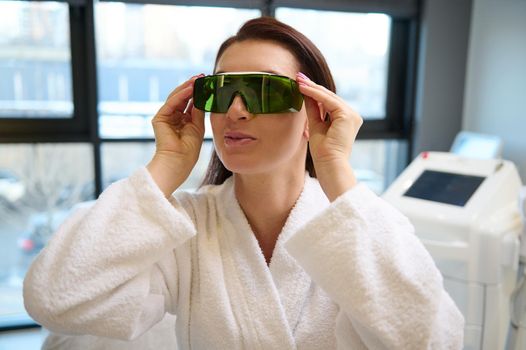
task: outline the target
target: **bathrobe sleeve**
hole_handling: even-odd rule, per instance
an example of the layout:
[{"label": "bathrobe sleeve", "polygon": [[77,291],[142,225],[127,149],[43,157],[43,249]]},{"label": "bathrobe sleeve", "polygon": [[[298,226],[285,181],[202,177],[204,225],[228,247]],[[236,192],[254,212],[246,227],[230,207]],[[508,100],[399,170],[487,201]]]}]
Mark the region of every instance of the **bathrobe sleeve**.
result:
[{"label": "bathrobe sleeve", "polygon": [[146,169],[142,167],[129,178],[111,185],[91,207],[78,210],[61,226],[32,264],[24,279],[24,300],[26,309],[35,320],[52,331],[73,334],[87,334],[133,340],[163,318],[166,311],[174,313],[178,290],[178,266],[174,256],[176,248],[195,235],[195,227],[185,210],[174,199],[171,204],[160,191]]},{"label": "bathrobe sleeve", "polygon": [[365,185],[359,184],[338,198],[327,208],[301,228],[286,244],[286,248],[312,278],[331,298],[340,308],[336,323],[336,336],[339,349],[462,349],[464,318],[444,289],[441,275],[428,252],[414,234],[414,230],[408,219],[368,189]]}]

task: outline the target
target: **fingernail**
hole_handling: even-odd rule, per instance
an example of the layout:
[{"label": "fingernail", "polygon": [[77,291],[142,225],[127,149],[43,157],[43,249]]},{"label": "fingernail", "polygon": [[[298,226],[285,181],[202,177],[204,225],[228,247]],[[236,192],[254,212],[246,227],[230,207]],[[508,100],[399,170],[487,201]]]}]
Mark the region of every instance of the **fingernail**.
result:
[{"label": "fingernail", "polygon": [[301,72],[298,72],[297,74],[298,76],[307,80],[310,80],[306,75]]},{"label": "fingernail", "polygon": [[195,75],[190,78],[190,80],[202,77],[206,76],[202,73],[201,74]]}]

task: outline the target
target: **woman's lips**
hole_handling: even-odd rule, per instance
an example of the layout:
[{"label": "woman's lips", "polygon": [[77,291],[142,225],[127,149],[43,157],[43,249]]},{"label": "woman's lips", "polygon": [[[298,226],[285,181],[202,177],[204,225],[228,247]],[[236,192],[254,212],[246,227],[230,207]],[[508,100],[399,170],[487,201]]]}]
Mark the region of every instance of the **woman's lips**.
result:
[{"label": "woman's lips", "polygon": [[256,140],[257,139],[250,135],[239,132],[226,132],[224,135],[225,145],[232,147],[245,146],[250,144],[256,141]]}]

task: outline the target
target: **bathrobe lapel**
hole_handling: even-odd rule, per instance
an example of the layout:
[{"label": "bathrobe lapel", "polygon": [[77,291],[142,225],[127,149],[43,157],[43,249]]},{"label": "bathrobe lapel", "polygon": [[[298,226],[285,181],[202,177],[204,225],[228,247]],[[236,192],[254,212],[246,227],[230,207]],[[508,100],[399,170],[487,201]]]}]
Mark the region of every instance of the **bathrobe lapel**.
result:
[{"label": "bathrobe lapel", "polygon": [[317,182],[306,175],[306,179],[304,189],[292,211],[279,237],[269,266],[268,267],[255,236],[246,218],[235,197],[232,178],[226,181],[218,197],[218,207],[224,210],[223,228],[225,236],[221,243],[223,252],[229,252],[232,258],[224,267],[232,277],[227,281],[229,293],[234,300],[230,300],[235,306],[233,311],[239,321],[242,332],[248,332],[246,339],[254,339],[258,344],[250,344],[252,349],[265,348],[295,349],[294,332],[299,320],[302,308],[311,286],[311,279],[284,248],[284,244],[300,226],[311,218],[320,210],[327,205],[328,201]]},{"label": "bathrobe lapel", "polygon": [[289,326],[294,334],[300,318],[301,312],[312,286],[312,281],[310,277],[296,261],[287,251],[284,246],[285,242],[303,225],[329,204],[328,200],[315,179],[310,178],[307,173],[304,188],[289,216],[277,241],[269,267],[275,286],[279,294],[281,303],[287,318]]}]

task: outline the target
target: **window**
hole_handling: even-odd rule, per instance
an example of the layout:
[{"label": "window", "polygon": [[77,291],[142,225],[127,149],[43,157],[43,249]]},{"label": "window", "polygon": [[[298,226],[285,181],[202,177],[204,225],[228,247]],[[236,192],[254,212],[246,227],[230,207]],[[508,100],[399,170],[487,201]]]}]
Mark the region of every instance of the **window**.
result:
[{"label": "window", "polygon": [[0,77],[0,118],[36,118],[40,117],[71,118],[73,113],[71,66],[71,57],[69,41],[69,20],[67,4],[54,2],[39,2],[1,1],[0,6]]},{"label": "window", "polygon": [[25,313],[21,291],[23,278],[31,261],[39,252],[52,234],[71,211],[74,205],[94,198],[93,150],[91,145],[82,143],[70,144],[0,144],[0,256],[0,327],[18,322],[27,322],[27,318],[22,317]]},{"label": "window", "polygon": [[[153,142],[132,143],[128,142],[125,143],[104,143],[102,147],[102,161],[103,187],[105,188],[112,183],[128,176],[135,170],[142,166],[146,165],[151,159],[155,150],[155,146]],[[195,189],[200,185],[204,177],[213,148],[212,141],[205,141],[202,146],[198,161],[185,183],[181,185],[180,189]]]},{"label": "window", "polygon": [[369,188],[378,194],[381,194],[391,184],[404,168],[407,163],[407,143],[403,140],[384,140],[380,139],[378,140],[357,140],[353,146],[353,151],[349,160],[356,176],[359,181],[366,184]]},{"label": "window", "polygon": [[[391,38],[398,34],[392,32],[393,26],[392,18],[386,14],[378,13],[363,13],[309,9],[277,7],[275,11],[276,18],[296,28],[309,37],[324,55],[335,80],[338,95],[342,98],[364,118],[365,122],[359,135],[374,140],[358,140],[353,148],[353,153],[350,160],[358,180],[365,183],[378,194],[382,193],[401,171],[399,164],[407,164],[407,146],[405,142],[390,139],[378,140],[378,130],[388,132],[395,123],[403,124],[400,120],[406,112],[389,105],[387,97],[389,90],[389,79],[396,80],[389,70],[390,66],[389,62],[396,53],[391,52]],[[402,95],[392,96],[391,99],[403,99]],[[373,130],[373,136],[367,137],[367,133]],[[395,29],[399,30],[400,22]],[[398,92],[390,91],[392,95]],[[382,126],[378,129],[379,122]]]},{"label": "window", "polygon": [[[277,8],[275,17],[296,28],[309,37],[325,56],[334,78],[338,94],[343,98],[366,119],[385,119],[389,44],[391,20],[389,16],[383,14],[369,13],[353,13],[305,9]],[[324,23],[322,31],[319,27],[319,23]]]},{"label": "window", "polygon": [[[195,73],[211,73],[217,47],[247,20],[264,14],[274,16],[304,32],[320,47],[333,71],[339,93],[366,118],[350,160],[359,179],[380,194],[406,164],[410,140],[408,130],[412,115],[412,90],[416,17],[416,1],[388,2],[371,2],[367,0],[346,0],[322,1],[260,0],[253,1],[225,0],[199,1],[196,7],[189,1],[156,1],[153,5],[144,0],[112,1],[58,0],[54,1],[0,1],[0,252],[3,258],[0,262],[0,329],[33,324],[23,309],[21,284],[29,264],[51,234],[77,204],[94,198],[111,183],[127,176],[150,160],[155,150],[151,119],[172,89]],[[192,189],[201,183],[213,146],[209,118],[205,116],[206,132],[199,160],[183,188]]]},{"label": "window", "polygon": [[[244,21],[260,16],[260,11],[251,9],[219,8],[188,6],[145,5],[117,3],[97,3],[96,8],[96,28],[97,62],[99,105],[99,125],[101,137],[109,138],[154,137],[150,121],[171,91],[192,76],[200,73],[211,74],[217,48],[225,38],[234,34]],[[217,22],[217,18],[221,18],[221,26],[214,25],[214,31],[206,25],[195,25],[197,17],[202,24]]]}]

